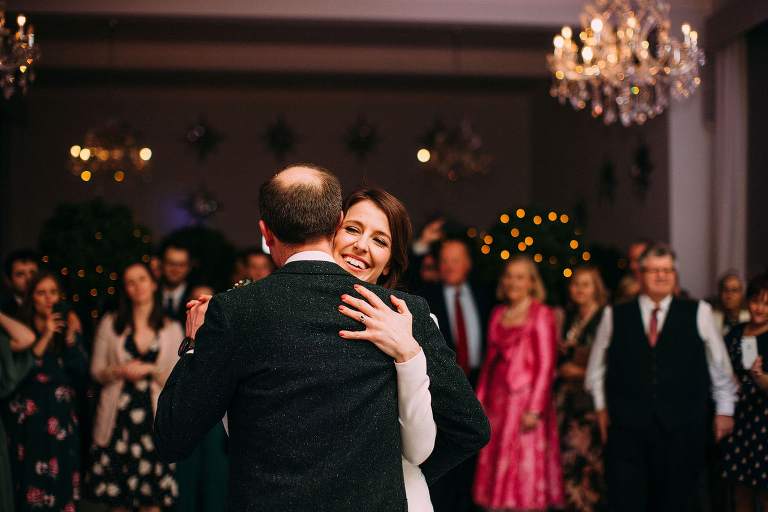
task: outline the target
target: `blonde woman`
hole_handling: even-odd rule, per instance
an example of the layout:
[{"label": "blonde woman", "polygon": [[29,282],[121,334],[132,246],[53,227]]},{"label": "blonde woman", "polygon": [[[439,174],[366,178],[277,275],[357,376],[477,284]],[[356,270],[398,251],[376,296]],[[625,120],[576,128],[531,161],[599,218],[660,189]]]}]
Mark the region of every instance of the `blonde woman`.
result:
[{"label": "blonde woman", "polygon": [[492,311],[488,331],[488,349],[476,391],[490,421],[492,436],[489,444],[480,452],[474,488],[474,498],[479,505],[494,511],[520,510],[541,511],[564,505],[557,424],[552,398],[552,389],[557,349],[556,326],[553,311],[544,304],[545,290],[535,264],[527,257],[520,256],[511,259],[506,265],[498,286],[498,298],[503,302]]}]

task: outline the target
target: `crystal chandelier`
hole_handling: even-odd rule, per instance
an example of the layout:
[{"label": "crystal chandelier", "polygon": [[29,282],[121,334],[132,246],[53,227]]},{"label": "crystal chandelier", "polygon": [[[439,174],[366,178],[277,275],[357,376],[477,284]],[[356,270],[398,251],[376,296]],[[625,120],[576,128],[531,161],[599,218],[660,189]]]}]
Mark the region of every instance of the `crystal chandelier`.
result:
[{"label": "crystal chandelier", "polygon": [[697,46],[698,34],[686,23],[682,25],[682,41],[670,36],[669,3],[665,0],[595,0],[586,5],[580,17],[581,30],[575,37],[571,28],[566,25],[554,39],[554,52],[548,56],[548,65],[554,76],[550,93],[564,105],[567,99],[575,109],[584,109],[589,103],[593,117],[603,116],[605,124],[613,124],[618,118],[623,125],[641,124],[663,112],[668,106],[670,96],[676,99],[689,97],[701,83],[699,72],[704,63],[704,52]]},{"label": "crystal chandelier", "polygon": [[35,37],[33,25],[27,26],[27,18],[22,14],[17,15],[17,31],[14,32],[6,26],[5,7],[4,3],[0,2],[0,87],[5,98],[9,99],[17,89],[25,94],[30,82],[34,81],[33,65],[40,57],[39,47],[35,45]]},{"label": "crystal chandelier", "polygon": [[71,172],[84,182],[88,182],[98,175],[110,175],[115,182],[122,183],[129,174],[138,174],[145,178],[153,154],[149,147],[141,147],[138,143],[138,134],[129,125],[115,121],[110,121],[104,127],[86,132],[82,145],[73,145],[70,149],[69,167]]}]

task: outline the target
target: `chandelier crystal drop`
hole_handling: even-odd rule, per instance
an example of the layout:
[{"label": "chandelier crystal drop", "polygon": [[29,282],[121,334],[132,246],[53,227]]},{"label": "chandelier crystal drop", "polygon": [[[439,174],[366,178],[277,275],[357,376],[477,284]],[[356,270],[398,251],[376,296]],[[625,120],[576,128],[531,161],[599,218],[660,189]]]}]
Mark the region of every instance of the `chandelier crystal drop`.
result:
[{"label": "chandelier crystal drop", "polygon": [[690,97],[701,83],[700,69],[705,63],[704,52],[698,47],[698,35],[687,22],[681,26],[682,40],[671,37],[670,6],[666,0],[594,0],[586,5],[580,17],[581,30],[577,33],[566,25],[553,40],[554,50],[548,57],[548,66],[554,76],[550,94],[564,104],[568,101],[575,109],[580,110],[590,106],[593,117],[603,116],[604,124],[611,124],[618,120],[625,126],[636,124],[640,125],[660,114],[668,107],[670,97],[677,99]]},{"label": "chandelier crystal drop", "polygon": [[11,30],[6,24],[6,17],[5,4],[0,1],[0,88],[5,99],[9,99],[17,90],[26,93],[29,84],[34,81],[34,72],[32,67],[40,57],[39,47],[35,43],[34,27],[27,23],[27,17],[20,13],[16,19],[17,31]]}]

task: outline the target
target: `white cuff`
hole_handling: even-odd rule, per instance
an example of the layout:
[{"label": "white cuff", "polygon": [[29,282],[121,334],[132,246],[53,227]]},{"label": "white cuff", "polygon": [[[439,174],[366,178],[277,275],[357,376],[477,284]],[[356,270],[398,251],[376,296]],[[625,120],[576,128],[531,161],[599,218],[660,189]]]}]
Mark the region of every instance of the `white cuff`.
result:
[{"label": "white cuff", "polygon": [[401,363],[395,362],[396,370],[399,378],[409,380],[421,380],[426,373],[427,365],[426,358],[422,349],[420,349],[418,353],[410,359]]},{"label": "white cuff", "polygon": [[716,403],[716,413],[717,415],[734,417],[735,405],[732,401],[725,401],[721,400]]},{"label": "white cuff", "polygon": [[594,407],[596,411],[602,410],[606,408],[606,403],[605,398],[603,393],[593,389],[592,393],[594,402]]}]

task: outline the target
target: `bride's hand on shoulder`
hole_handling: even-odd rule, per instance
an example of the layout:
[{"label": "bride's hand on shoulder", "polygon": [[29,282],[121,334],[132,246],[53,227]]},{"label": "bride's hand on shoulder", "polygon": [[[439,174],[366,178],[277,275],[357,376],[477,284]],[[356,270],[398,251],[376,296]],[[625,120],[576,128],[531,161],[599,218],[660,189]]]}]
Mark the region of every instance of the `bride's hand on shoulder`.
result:
[{"label": "bride's hand on shoulder", "polygon": [[343,295],[341,299],[344,304],[339,305],[339,312],[358,322],[362,323],[366,329],[362,331],[340,331],[340,336],[349,340],[363,340],[371,342],[388,355],[394,358],[396,363],[402,363],[408,361],[420,352],[421,348],[412,335],[412,316],[405,302],[391,294],[390,299],[396,310],[393,310],[375,294],[363,286],[355,284],[354,289],[365,299],[359,299],[347,294]]}]

